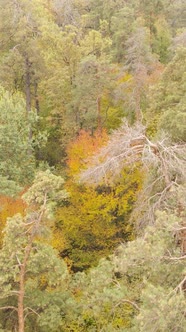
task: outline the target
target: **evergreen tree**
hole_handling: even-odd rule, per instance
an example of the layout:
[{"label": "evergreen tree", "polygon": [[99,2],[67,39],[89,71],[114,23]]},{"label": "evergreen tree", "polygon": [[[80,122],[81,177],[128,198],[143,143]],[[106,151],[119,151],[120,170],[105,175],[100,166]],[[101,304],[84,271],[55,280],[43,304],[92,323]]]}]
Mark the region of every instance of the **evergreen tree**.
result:
[{"label": "evergreen tree", "polygon": [[[2,319],[3,328],[7,331],[14,323],[19,332],[25,332],[25,324],[39,324],[47,330],[55,329],[60,323],[62,318],[60,313],[68,296],[64,294],[67,290],[65,285],[67,281],[68,275],[65,264],[58,258],[54,250],[41,239],[43,235],[47,233],[47,218],[51,215],[51,210],[54,206],[54,200],[66,198],[66,192],[60,188],[63,184],[63,180],[47,171],[38,173],[34,183],[24,196],[25,201],[28,205],[28,211],[25,216],[17,215],[9,219],[5,228],[5,235],[2,249],[0,253],[0,259],[1,273],[0,278],[1,300],[0,310],[6,312]],[[64,295],[60,300],[59,293],[62,286]],[[31,314],[35,315],[36,319],[34,323],[30,319]],[[50,312],[50,317],[47,313]]]},{"label": "evergreen tree", "polygon": [[160,82],[151,90],[150,103],[149,111],[147,109],[147,120],[149,124],[149,130],[154,131],[154,127],[158,129],[158,131],[164,131],[173,139],[171,140],[182,142],[186,140],[186,134],[185,119],[186,115],[185,108],[185,94],[186,90],[185,83],[185,62],[186,48],[178,44],[178,47],[173,58],[169,63],[165,69]]},{"label": "evergreen tree", "polygon": [[[0,160],[1,182],[1,189],[0,187],[1,194],[14,194],[32,181],[34,175],[35,165],[35,160],[33,151],[34,145],[37,145],[39,133],[34,133],[34,128],[36,126],[37,120],[36,112],[31,111],[28,115],[26,111],[26,103],[21,93],[12,94],[1,87],[0,90]],[[34,134],[30,140],[30,129]]]}]

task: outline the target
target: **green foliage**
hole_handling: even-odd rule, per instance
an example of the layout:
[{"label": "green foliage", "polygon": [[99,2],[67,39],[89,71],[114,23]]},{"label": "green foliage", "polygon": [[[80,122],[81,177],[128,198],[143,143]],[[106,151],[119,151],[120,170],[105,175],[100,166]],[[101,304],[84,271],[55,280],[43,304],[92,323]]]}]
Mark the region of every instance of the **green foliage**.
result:
[{"label": "green foliage", "polygon": [[[126,246],[120,246],[114,259],[117,271],[126,275],[130,278],[139,278],[136,287],[140,287],[140,298],[139,296],[140,309],[139,314],[134,321],[134,326],[131,331],[161,331],[184,331],[185,327],[184,311],[185,299],[181,289],[179,285],[184,277],[185,271],[184,264],[180,254],[180,249],[176,243],[174,235],[175,229],[181,228],[182,218],[162,212],[157,215],[156,223],[152,226],[149,226],[146,230],[144,236],[133,241]],[[138,293],[136,289],[135,295]]]},{"label": "green foliage", "polygon": [[[177,287],[184,277],[185,270],[183,260],[179,258],[179,249],[175,240],[174,231],[180,227],[182,220],[174,215],[169,215],[164,212],[158,214],[155,225],[147,227],[144,236],[126,244],[122,245],[115,251],[115,255],[106,260],[101,260],[98,266],[90,271],[87,275],[84,273],[75,274],[72,286],[74,290],[80,313],[75,331],[148,331],[154,331],[154,327],[158,331],[184,331],[185,327],[184,311],[185,303],[185,299],[181,290]],[[152,326],[152,319],[154,323]]]},{"label": "green foliage", "polygon": [[[143,307],[137,319],[137,323],[135,327],[132,331],[140,332],[151,331],[158,331],[162,332],[167,331],[176,331],[181,332],[185,331],[186,325],[185,320],[183,316],[183,309],[185,305],[185,298],[183,294],[174,294],[174,296],[170,296],[170,293],[174,291],[172,288],[166,290],[160,286],[156,286],[148,284],[142,294]],[[153,322],[153,328],[152,325],[152,320]]]},{"label": "green foliage", "polygon": [[66,191],[62,188],[64,183],[64,179],[59,176],[52,174],[50,170],[45,170],[47,171],[41,171],[36,174],[33,184],[23,196],[24,201],[29,205],[33,206],[36,205],[40,207],[40,209],[42,209],[44,204],[48,203],[48,205],[52,202],[56,203],[58,200],[58,202],[65,199],[68,195]]},{"label": "green foliage", "polygon": [[13,95],[1,88],[0,93],[0,159],[1,181],[1,187],[0,191],[5,194],[14,193],[27,184],[33,179],[35,164],[35,160],[33,152],[33,144],[36,144],[37,140],[37,136],[30,139],[29,135],[37,120],[36,113],[33,111],[27,116],[25,102],[21,94],[17,93]]},{"label": "green foliage", "polygon": [[[42,309],[42,321],[41,325],[47,325],[51,328],[53,328],[53,324],[57,314],[65,306],[65,302],[68,298],[67,294],[59,303],[58,294],[63,287],[63,293],[67,292],[67,282],[68,274],[65,264],[58,258],[56,253],[53,248],[46,244],[34,241],[33,245],[34,249],[29,258],[29,262],[27,268],[27,276],[25,284],[25,298],[24,302],[25,308],[25,313],[35,312],[35,319],[41,315],[36,313]],[[5,235],[2,249],[0,255],[0,261],[1,273],[0,278],[1,300],[1,306],[6,306],[15,305],[16,295],[19,290],[19,262],[23,261],[25,248],[28,242],[28,235],[29,227],[24,223],[28,222],[20,216],[22,215],[16,215],[16,216],[8,220],[5,229]],[[6,323],[5,315],[1,315],[1,319],[5,327],[12,323],[16,316],[13,314]],[[30,320],[28,315],[27,322],[28,326]],[[59,306],[56,313],[55,306]],[[51,316],[48,315],[47,312],[51,312]],[[40,317],[37,324],[40,324]],[[7,310],[10,314],[11,309]],[[55,325],[56,327],[57,322],[56,320]]]},{"label": "green foliage", "polygon": [[[185,233],[185,163],[184,156],[186,135],[185,98],[185,2],[181,0],[47,0],[0,0],[0,7],[0,192],[0,212],[1,230],[4,236],[0,257],[0,331],[8,332],[19,329],[18,303],[20,299],[21,272],[24,280],[23,308],[26,332],[100,332],[130,331],[135,332],[181,332],[185,331]],[[97,160],[94,156],[93,164],[98,172],[94,184],[99,182],[99,164],[106,160],[106,177],[102,166],[102,177],[105,181],[93,188],[75,182],[80,171],[90,165],[90,159],[108,140],[110,133],[112,143],[109,149],[101,149]],[[27,192],[23,196],[26,203],[17,198],[13,200],[1,195],[14,195],[22,189]],[[55,169],[56,176],[49,171],[38,171],[41,160]],[[141,131],[136,133],[137,126],[126,126],[117,131],[124,116],[131,125],[137,121]],[[169,137],[169,145],[165,141],[151,142],[148,137],[162,137],[162,131]],[[141,163],[134,163],[142,159],[148,172],[141,171]],[[62,257],[66,260],[70,272],[82,271],[70,276]],[[66,174],[68,180],[65,185],[59,173]],[[124,160],[126,166],[122,171],[120,166]],[[146,134],[142,123],[148,126]],[[112,128],[116,130],[116,137],[111,132]],[[30,188],[35,172],[37,176]],[[161,211],[155,216],[157,208]],[[135,223],[130,222],[131,216]]]},{"label": "green foliage", "polygon": [[79,304],[78,309],[81,315],[78,318],[78,326],[80,331],[116,331],[130,327],[131,318],[135,311],[135,310],[129,303],[125,302],[125,298],[127,290],[118,281],[115,275],[115,268],[112,260],[108,259],[102,259],[96,268],[90,270],[88,274],[82,273],[77,273],[73,279],[72,286],[75,291],[75,297],[78,304]]},{"label": "green foliage", "polygon": [[169,27],[166,21],[162,19],[160,19],[156,22],[155,23],[155,34],[154,41],[152,46],[153,52],[159,55],[159,61],[163,63],[167,63],[169,59],[170,55],[171,36],[170,32]]},{"label": "green foliage", "polygon": [[185,93],[186,89],[185,84],[185,59],[186,49],[183,47],[179,47],[176,51],[175,55],[172,60],[167,66],[163,74],[160,82],[154,90],[151,96],[150,100],[151,104],[147,114],[148,120],[150,124],[149,128],[155,125],[158,131],[166,131],[171,138],[175,141],[185,141],[186,137],[185,116],[186,116],[185,109]]},{"label": "green foliage", "polygon": [[[24,301],[23,313],[27,324],[45,327],[46,332],[46,325],[49,331],[60,324],[65,311],[66,302],[70,295],[67,290],[68,278],[69,280],[66,264],[57,256],[57,252],[49,245],[45,243],[44,236],[49,235],[49,231],[46,221],[51,216],[51,211],[54,207],[53,202],[64,200],[68,194],[62,188],[64,181],[60,177],[54,175],[48,171],[38,173],[32,186],[23,196],[28,205],[27,214],[24,216],[18,214],[13,217],[8,219],[4,230],[5,234],[3,241],[3,245],[0,254],[0,268],[1,310],[14,313],[8,320],[2,318],[4,327],[9,328],[15,319],[15,326],[17,326],[16,312],[20,316],[20,296],[22,296]],[[31,313],[36,315],[33,323],[29,318]],[[59,295],[62,288],[64,296]],[[18,320],[18,325],[20,329],[20,320]]]}]

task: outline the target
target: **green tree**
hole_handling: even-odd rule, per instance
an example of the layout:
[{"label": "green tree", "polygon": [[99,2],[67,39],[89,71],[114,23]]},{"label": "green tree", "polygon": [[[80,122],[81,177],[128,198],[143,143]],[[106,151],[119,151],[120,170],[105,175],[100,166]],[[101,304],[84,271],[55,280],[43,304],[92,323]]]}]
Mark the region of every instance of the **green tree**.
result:
[{"label": "green tree", "polygon": [[[64,303],[67,299],[66,290],[66,282],[68,274],[65,264],[58,258],[54,250],[41,239],[47,232],[47,220],[50,216],[56,200],[64,200],[67,194],[62,188],[63,180],[47,171],[38,173],[32,186],[24,195],[24,199],[28,205],[28,212],[24,217],[19,214],[9,219],[5,228],[5,235],[2,249],[0,253],[0,259],[1,273],[0,278],[1,300],[1,305],[0,310],[5,312],[3,323],[5,330],[12,328],[13,321],[19,332],[25,332],[25,324],[31,324],[30,319],[30,315],[36,315],[37,323],[47,330],[54,330],[60,323],[62,318],[60,313]],[[63,284],[64,296],[60,301],[58,293]],[[12,313],[7,320],[7,313]],[[47,313],[50,312],[50,317]]]},{"label": "green tree", "polygon": [[42,0],[35,0],[31,2],[26,2],[23,0],[19,0],[15,2],[11,0],[5,1],[1,1],[0,13],[1,21],[4,22],[4,17],[8,29],[5,30],[3,24],[0,30],[3,38],[3,45],[1,55],[1,79],[4,86],[10,90],[17,90],[22,91],[25,95],[27,112],[31,112],[31,107],[34,105],[39,113],[38,85],[43,66],[39,41],[41,37],[41,31],[43,26],[50,21],[50,14],[43,5],[44,4]]},{"label": "green tree", "polygon": [[175,141],[186,141],[186,132],[185,119],[186,115],[185,108],[185,94],[186,90],[185,81],[185,62],[186,48],[180,45],[179,44],[174,56],[165,69],[160,81],[154,88],[150,90],[151,94],[150,99],[149,97],[150,106],[147,112],[147,121],[149,125],[149,130],[154,131],[154,127],[156,131],[164,131]]},{"label": "green tree", "polygon": [[121,281],[118,277],[116,272],[114,260],[110,257],[107,259],[101,259],[97,267],[93,268],[86,274],[85,272],[74,275],[71,286],[75,291],[75,298],[79,304],[78,309],[79,313],[77,321],[72,320],[72,326],[75,325],[78,331],[107,331],[111,332],[120,331],[130,331],[132,316],[138,312],[138,305],[132,301],[134,297],[129,298],[129,291],[125,282]]},{"label": "green tree", "polygon": [[131,331],[178,331],[180,332],[185,330],[186,322],[184,315],[185,299],[184,295],[185,289],[185,273],[184,262],[185,256],[183,256],[177,241],[179,236],[179,233],[182,229],[183,215],[180,217],[165,212],[157,213],[156,221],[154,225],[147,227],[143,237],[139,238],[125,246],[120,247],[115,258],[116,268],[123,276],[127,275],[132,280],[139,279],[136,285],[140,291],[138,302],[139,308],[139,312],[134,321],[134,325]]},{"label": "green tree", "polygon": [[[18,191],[32,181],[35,168],[35,160],[33,151],[34,145],[37,145],[39,133],[34,133],[34,127],[36,126],[37,120],[36,112],[32,111],[28,115],[26,111],[26,103],[21,93],[12,94],[1,87],[0,90],[0,159],[1,181],[1,193],[5,194],[14,193]],[[33,133],[32,140],[28,137],[31,129]]]},{"label": "green tree", "polygon": [[169,26],[165,19],[159,18],[155,23],[155,31],[153,40],[152,45],[152,49],[155,54],[159,55],[159,61],[162,63],[167,63],[170,57],[170,53],[171,37],[170,27]]},{"label": "green tree", "polygon": [[166,1],[158,0],[149,0],[151,1],[145,0],[141,0],[139,1],[138,10],[140,10],[142,17],[144,17],[145,23],[145,25],[150,31],[152,37],[155,31],[155,27],[154,24],[158,16],[162,15],[164,12],[166,4]]},{"label": "green tree", "polygon": [[[1,53],[0,68],[0,76],[1,84],[9,91],[20,91],[24,94],[26,102],[26,109],[29,114],[34,107],[40,117],[38,124],[38,128],[46,128],[46,119],[52,110],[58,107],[59,103],[61,104],[61,100],[53,106],[50,96],[56,94],[55,100],[60,99],[56,90],[52,91],[51,86],[53,81],[51,76],[53,75],[60,88],[64,85],[62,83],[64,80],[64,70],[57,68],[56,72],[59,71],[58,78],[52,71],[58,62],[53,60],[54,57],[60,58],[59,50],[63,42],[61,40],[62,34],[54,19],[54,14],[52,10],[52,4],[48,1],[47,6],[45,1],[41,0],[27,1],[22,0],[14,1],[10,0],[1,2],[0,11],[1,22],[5,22],[7,29],[5,30],[3,24],[0,28],[0,32],[3,40]],[[36,149],[36,154],[38,159],[49,159],[50,162],[50,155],[46,158],[41,147]],[[49,78],[50,75],[51,85],[47,85]],[[30,129],[30,140],[33,132]],[[42,84],[45,79],[45,85]],[[56,52],[53,51],[55,48]]]},{"label": "green tree", "polygon": [[83,59],[79,67],[75,81],[75,87],[73,91],[73,96],[72,107],[74,111],[73,114],[77,129],[91,129],[93,132],[97,127],[101,131],[103,124],[105,116],[104,111],[102,113],[102,100],[104,96],[108,94],[111,90],[112,82],[108,79],[111,79],[111,72],[109,75],[109,68],[107,64],[103,62],[102,63],[93,56],[88,57]]},{"label": "green tree", "polygon": [[115,61],[119,63],[125,63],[126,47],[127,47],[126,43],[129,38],[132,31],[134,27],[135,17],[135,13],[134,9],[131,4],[127,4],[125,3],[122,8],[121,7],[118,11],[116,10],[115,9],[111,20],[111,29],[113,45],[112,49],[113,59]]}]

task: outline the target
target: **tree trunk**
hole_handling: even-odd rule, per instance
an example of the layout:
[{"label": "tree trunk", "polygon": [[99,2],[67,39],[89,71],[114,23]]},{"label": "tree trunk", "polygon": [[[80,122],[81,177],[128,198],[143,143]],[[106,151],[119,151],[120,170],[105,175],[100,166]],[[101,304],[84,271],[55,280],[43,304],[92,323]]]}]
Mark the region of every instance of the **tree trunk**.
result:
[{"label": "tree trunk", "polygon": [[25,291],[24,287],[25,279],[25,266],[22,265],[21,267],[20,276],[20,282],[18,300],[18,331],[20,332],[24,332],[24,295]]},{"label": "tree trunk", "polygon": [[46,205],[46,194],[45,197],[43,207],[38,217],[34,222],[28,244],[25,248],[23,262],[19,264],[20,268],[19,292],[18,297],[18,332],[24,332],[25,330],[24,311],[24,306],[25,286],[25,281],[27,264],[30,256],[35,235],[39,226],[45,211]]},{"label": "tree trunk", "polygon": [[37,113],[38,116],[40,112],[39,98],[38,95],[38,84],[36,80],[34,82],[34,92],[35,102],[35,106]]},{"label": "tree trunk", "polygon": [[18,305],[18,332],[24,332],[25,328],[24,319],[24,303],[25,287],[25,283],[26,269],[28,261],[32,247],[33,239],[34,241],[35,231],[36,229],[33,228],[31,236],[28,244],[25,249],[25,253],[24,257],[23,262],[24,263],[20,264],[20,277],[19,286]]}]

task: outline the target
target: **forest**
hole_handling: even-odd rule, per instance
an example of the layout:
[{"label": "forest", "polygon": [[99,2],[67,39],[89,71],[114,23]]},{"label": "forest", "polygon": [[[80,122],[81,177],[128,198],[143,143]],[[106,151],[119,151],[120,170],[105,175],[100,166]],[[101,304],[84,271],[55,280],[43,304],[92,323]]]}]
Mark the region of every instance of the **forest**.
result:
[{"label": "forest", "polygon": [[186,332],[186,108],[186,2],[182,0],[0,0],[0,332]]}]

